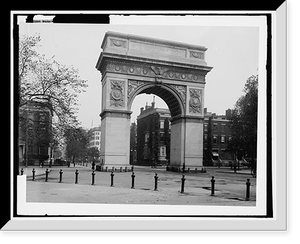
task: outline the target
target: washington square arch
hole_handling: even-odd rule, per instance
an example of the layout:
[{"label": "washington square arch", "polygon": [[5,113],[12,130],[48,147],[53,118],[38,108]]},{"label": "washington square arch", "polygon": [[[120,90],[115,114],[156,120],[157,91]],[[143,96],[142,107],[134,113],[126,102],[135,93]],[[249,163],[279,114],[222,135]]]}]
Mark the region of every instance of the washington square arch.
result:
[{"label": "washington square arch", "polygon": [[105,166],[124,166],[129,165],[130,155],[130,126],[131,106],[135,97],[140,94],[155,94],[164,100],[168,106],[171,114],[171,133],[170,156],[170,166],[181,167],[198,168],[203,165],[203,149],[204,91],[206,74],[213,68],[206,65],[205,58],[206,47],[188,44],[114,32],[106,32],[101,46],[102,50],[96,68],[102,73],[102,111],[100,115],[101,119],[101,144],[100,157]]}]

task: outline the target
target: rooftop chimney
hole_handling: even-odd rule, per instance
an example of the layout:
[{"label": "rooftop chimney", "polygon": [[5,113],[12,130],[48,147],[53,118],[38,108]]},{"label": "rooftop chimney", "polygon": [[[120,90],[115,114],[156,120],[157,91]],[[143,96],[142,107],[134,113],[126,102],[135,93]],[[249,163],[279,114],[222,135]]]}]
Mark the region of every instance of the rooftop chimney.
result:
[{"label": "rooftop chimney", "polygon": [[145,109],[146,110],[149,108],[148,103],[149,102],[146,102]]},{"label": "rooftop chimney", "polygon": [[155,96],[153,96],[153,102],[150,104],[152,104],[152,108],[156,107],[155,106]]}]

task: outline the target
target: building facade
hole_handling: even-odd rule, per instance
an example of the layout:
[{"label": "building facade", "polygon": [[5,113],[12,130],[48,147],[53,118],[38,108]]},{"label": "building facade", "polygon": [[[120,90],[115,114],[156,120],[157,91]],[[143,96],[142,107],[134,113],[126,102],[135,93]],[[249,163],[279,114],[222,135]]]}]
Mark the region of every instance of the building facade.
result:
[{"label": "building facade", "polygon": [[88,141],[89,139],[88,146],[89,148],[94,147],[98,149],[100,153],[101,143],[101,126],[99,126],[97,127],[91,128],[88,132]]},{"label": "building facade", "polygon": [[[137,118],[136,132],[136,144],[135,146],[137,154],[137,159],[136,164],[151,165],[153,161],[157,160],[160,164],[167,164],[169,159],[171,130],[170,123],[170,113],[168,109],[155,108],[155,103],[153,102],[151,106],[146,105],[140,109],[140,114]],[[224,115],[218,115],[214,113],[208,112],[206,107],[204,110],[205,114],[204,118],[203,135],[203,166],[218,166],[220,163],[225,164],[233,160],[233,155],[228,146],[231,139],[231,134],[229,126],[230,121],[229,118],[231,111],[229,108]],[[168,133],[166,135],[166,126],[165,119],[168,119],[169,125],[167,129]],[[131,152],[135,150],[131,144]],[[134,138],[133,134],[131,137],[131,142]]]},{"label": "building facade", "polygon": [[155,102],[153,101],[150,107],[147,103],[146,106],[141,108],[140,114],[137,118],[137,144],[136,148],[137,154],[137,164],[147,165],[160,164],[167,164],[169,159],[170,143],[170,118],[171,118],[169,110],[160,108],[155,108]]},{"label": "building facade", "polygon": [[40,165],[43,161],[48,160],[53,157],[50,144],[51,142],[52,116],[51,107],[48,101],[37,101],[35,102],[29,102],[25,105],[19,108],[19,136],[18,140],[19,144],[19,163],[22,165]]},{"label": "building facade", "polygon": [[207,112],[207,109],[205,109],[204,128],[203,126],[204,132],[203,131],[204,139],[203,149],[204,157],[204,165],[206,166],[217,165],[223,162],[223,164],[228,161],[231,161],[233,156],[231,151],[229,150],[228,146],[231,139],[231,134],[229,125],[230,121],[229,118],[231,109],[226,110],[225,115],[216,115],[215,113]]}]

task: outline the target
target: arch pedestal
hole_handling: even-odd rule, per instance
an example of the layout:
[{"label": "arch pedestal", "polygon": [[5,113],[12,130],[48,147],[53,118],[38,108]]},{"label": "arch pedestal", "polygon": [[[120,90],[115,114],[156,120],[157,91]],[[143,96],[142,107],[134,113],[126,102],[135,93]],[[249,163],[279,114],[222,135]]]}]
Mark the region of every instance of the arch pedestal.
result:
[{"label": "arch pedestal", "polygon": [[103,50],[96,66],[102,75],[102,100],[101,125],[101,145],[100,156],[106,166],[129,166],[130,126],[131,104],[136,96],[142,93],[155,94],[162,98],[168,105],[172,117],[171,124],[170,165],[175,167],[198,168],[202,166],[203,150],[204,89],[205,85],[205,76],[212,68],[207,65],[204,59],[206,48],[201,46],[192,45],[117,33],[107,32],[101,46]]},{"label": "arch pedestal", "polygon": [[100,156],[103,161],[105,165],[115,166],[125,166],[129,164],[130,136],[130,116],[131,112],[127,111],[104,110],[101,114],[101,145]]}]

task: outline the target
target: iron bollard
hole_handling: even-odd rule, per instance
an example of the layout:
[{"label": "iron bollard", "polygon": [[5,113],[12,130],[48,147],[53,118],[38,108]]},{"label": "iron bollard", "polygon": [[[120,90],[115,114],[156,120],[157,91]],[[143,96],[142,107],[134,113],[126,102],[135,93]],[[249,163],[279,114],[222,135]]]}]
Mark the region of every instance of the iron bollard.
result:
[{"label": "iron bollard", "polygon": [[110,175],[111,175],[111,185],[109,186],[113,187],[113,185],[114,181],[113,183],[114,173],[112,171]]},{"label": "iron bollard", "polygon": [[46,174],[45,182],[49,181],[48,180],[48,176],[49,172],[47,168],[45,172]]},{"label": "iron bollard", "polygon": [[131,188],[134,189],[134,180],[135,176],[133,171],[131,176],[132,178],[132,184]]},{"label": "iron bollard", "polygon": [[34,167],[32,171],[33,175],[32,177],[34,178],[31,180],[35,181],[35,170]]},{"label": "iron bollard", "polygon": [[185,175],[182,175],[181,182],[181,189],[180,193],[184,193],[184,183],[186,179],[185,180]]},{"label": "iron bollard", "polygon": [[215,183],[214,176],[212,176],[211,183],[211,196],[214,196],[215,194]]},{"label": "iron bollard", "polygon": [[22,167],[21,170],[21,175],[23,175],[24,171]]},{"label": "iron bollard", "polygon": [[75,184],[78,184],[78,175],[79,173],[77,169],[76,168],[75,175]]},{"label": "iron bollard", "polygon": [[246,201],[249,201],[250,199],[250,188],[251,182],[250,184],[250,179],[247,179],[246,186]]},{"label": "iron bollard", "polygon": [[62,169],[60,169],[59,174],[60,174],[59,183],[63,182],[62,181],[62,175],[63,173]]},{"label": "iron bollard", "polygon": [[92,185],[94,185],[94,183],[95,173],[93,169],[92,176]]},{"label": "iron bollard", "polygon": [[156,172],[154,177],[155,181],[154,191],[158,191],[157,190],[158,176]]}]

